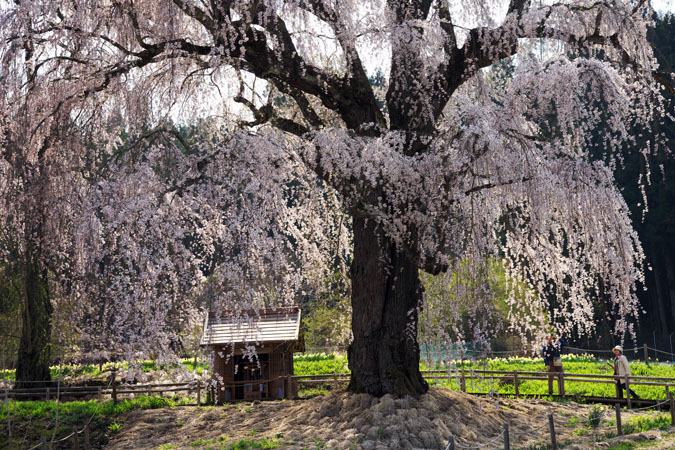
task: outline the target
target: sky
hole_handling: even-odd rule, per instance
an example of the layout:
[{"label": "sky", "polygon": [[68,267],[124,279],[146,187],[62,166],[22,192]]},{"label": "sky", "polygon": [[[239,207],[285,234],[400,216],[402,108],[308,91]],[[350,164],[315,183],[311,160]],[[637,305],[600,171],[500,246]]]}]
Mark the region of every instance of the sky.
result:
[{"label": "sky", "polygon": [[655,10],[659,12],[668,12],[675,13],[675,0],[652,0],[652,5]]}]

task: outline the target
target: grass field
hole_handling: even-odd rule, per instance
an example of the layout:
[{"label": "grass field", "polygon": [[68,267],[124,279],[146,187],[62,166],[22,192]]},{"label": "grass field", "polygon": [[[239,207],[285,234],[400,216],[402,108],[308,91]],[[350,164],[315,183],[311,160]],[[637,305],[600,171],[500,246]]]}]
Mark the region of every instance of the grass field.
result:
[{"label": "grass field", "polygon": [[[66,377],[85,377],[97,378],[108,372],[114,368],[121,369],[128,369],[131,365],[125,362],[117,363],[107,362],[100,365],[94,364],[65,364],[61,366],[50,366],[51,375],[53,380]],[[153,361],[145,361],[137,361],[133,366],[146,373],[152,372],[161,369],[176,369],[180,364],[167,364],[163,365]],[[9,370],[0,370],[0,380],[5,379],[11,381],[15,381],[15,370],[11,369]],[[193,358],[185,358],[181,360],[182,368],[192,372],[195,368],[195,364]],[[196,368],[196,373],[201,375],[203,371],[208,369],[207,363],[199,362]]]},{"label": "grass field", "polygon": [[[451,365],[458,369],[463,368],[469,371],[474,370],[490,370],[532,372],[546,372],[541,358],[518,358],[496,358],[483,361],[455,362]],[[580,355],[563,355],[563,368],[566,373],[579,374],[613,375],[612,368],[607,364],[608,360],[599,360],[591,356]],[[573,382],[565,381],[565,391],[567,395],[606,396],[615,396],[615,388],[614,384]],[[631,362],[630,366],[632,375],[675,378],[675,365],[664,363],[651,363],[647,365],[642,362]],[[489,379],[481,380],[467,380],[467,392],[494,392],[500,394],[515,394],[515,386],[511,383],[503,383]],[[519,394],[548,395],[548,381],[526,380],[519,382]],[[632,385],[633,389],[640,397],[650,399],[665,399],[665,392],[664,387]],[[431,383],[454,389],[459,389],[459,379],[457,375],[452,380],[431,380]],[[437,367],[423,367],[427,369],[441,369]],[[557,392],[557,383],[554,383],[554,392]]]},{"label": "grass field", "polygon": [[[478,361],[452,361],[447,365],[420,365],[421,370],[466,369],[469,373],[475,370],[490,370],[532,372],[542,372],[546,371],[541,358],[532,358],[514,357],[512,358],[496,358]],[[316,355],[296,356],[294,360],[295,375],[307,375],[341,373],[349,373],[346,356],[338,354],[314,354]],[[607,364],[608,360],[599,360],[589,355],[563,355],[563,366],[566,373],[608,375],[613,375],[612,369]],[[615,396],[615,388],[613,384],[565,382],[566,395],[607,396]],[[511,383],[503,383],[485,378],[476,380],[466,380],[467,392],[477,392],[503,394],[515,394],[515,386]],[[663,363],[651,363],[647,365],[641,362],[634,362],[630,364],[632,375],[675,378],[675,365]],[[519,382],[519,393],[548,396],[548,381],[528,380]],[[641,397],[649,399],[665,399],[664,387],[634,385],[633,388]],[[455,372],[448,380],[429,380],[430,385],[441,386],[455,390],[460,390],[459,376]],[[320,394],[327,391],[313,387],[310,394]],[[554,383],[554,393],[557,393],[557,383]]]},{"label": "grass field", "polygon": [[[7,409],[13,425],[13,440],[16,445],[37,444],[42,436],[49,442],[56,428],[56,437],[67,435],[74,426],[81,427],[83,423],[91,418],[92,439],[100,446],[112,435],[118,431],[126,413],[134,409],[145,409],[178,406],[186,401],[179,398],[141,397],[131,400],[124,400],[115,405],[108,401],[100,403],[94,400],[63,403],[59,404],[59,420],[56,424],[56,401],[41,401],[9,402],[0,408],[0,448],[7,447]],[[421,370],[453,370],[450,379],[430,380],[430,384],[459,390],[459,380],[454,369],[464,369],[470,372],[477,369],[529,372],[537,372],[545,369],[540,358],[496,358],[482,361],[453,361],[446,366],[420,364]],[[296,375],[308,375],[342,373],[349,373],[346,355],[329,353],[325,354],[297,355],[294,359],[294,371]],[[565,372],[572,373],[612,375],[611,369],[604,360],[598,360],[590,356],[564,355],[563,360]],[[566,382],[566,394],[571,395],[585,395],[614,396],[614,385],[606,384]],[[640,362],[632,362],[630,371],[635,375],[675,378],[675,365],[660,363],[645,364]],[[467,380],[467,392],[492,392],[496,394],[515,394],[514,384],[501,383],[486,379]],[[660,414],[653,417],[648,417],[623,425],[629,433],[657,427],[662,428],[668,426],[670,418]],[[93,379],[112,367],[104,364],[103,366],[62,366],[62,374],[79,375],[90,375]],[[519,393],[548,396],[547,381],[520,381]],[[641,397],[659,399],[665,398],[663,387],[633,386]],[[301,389],[301,396],[321,395],[329,392],[331,386]],[[143,371],[156,370],[157,366],[151,362],[142,362]],[[193,360],[184,360],[183,364],[187,370],[194,370]],[[13,371],[8,371],[5,376],[13,379]],[[208,369],[201,363],[197,369],[201,371]],[[55,367],[51,369],[57,376],[59,368]],[[270,441],[270,448],[276,446]]]},{"label": "grass field", "polygon": [[[81,429],[84,423],[89,422],[92,445],[96,448],[100,448],[108,439],[112,435],[119,431],[120,425],[126,412],[136,409],[152,409],[175,406],[181,404],[167,398],[142,396],[134,399],[126,399],[115,404],[111,401],[99,402],[95,400],[57,403],[56,401],[10,401],[0,407],[0,448],[9,448],[9,438],[8,415],[12,426],[12,440],[13,448],[26,448],[39,444],[41,438],[45,438],[46,442],[50,442],[53,436],[58,439],[71,433],[74,427]],[[55,448],[72,448],[72,442],[67,442]]]},{"label": "grass field", "polygon": [[[431,370],[464,369],[470,372],[477,370],[492,370],[530,372],[539,372],[546,371],[541,358],[512,357],[481,360],[450,361],[447,365],[432,365],[420,364],[420,370]],[[337,353],[321,353],[317,354],[296,355],[294,359],[294,375],[312,375],[342,373],[349,373],[346,355]],[[608,360],[601,360],[588,355],[563,355],[563,366],[566,373],[612,375],[612,369],[607,364]],[[574,395],[615,396],[615,388],[613,384],[565,382],[566,395]],[[647,365],[642,362],[631,362],[630,366],[632,375],[675,378],[675,364],[662,363],[658,362]],[[491,392],[501,394],[515,394],[515,386],[511,383],[503,383],[486,378],[475,380],[467,380],[467,392]],[[111,363],[101,365],[83,365],[79,366],[67,365],[61,366],[62,376],[89,376],[95,378],[114,367]],[[519,382],[519,390],[520,394],[548,395],[548,381],[526,381]],[[641,397],[649,399],[665,399],[664,387],[655,386],[642,386],[634,385],[633,388]],[[458,374],[454,374],[447,380],[429,380],[430,384],[458,390],[460,385]],[[144,372],[157,371],[157,364],[149,360],[138,363]],[[184,368],[190,371],[194,371],[194,360],[185,358],[182,362]],[[205,364],[199,363],[197,367],[198,374],[208,369]],[[15,371],[6,371],[4,376],[13,381]],[[55,365],[52,369],[52,376],[57,379],[59,368]],[[325,391],[320,388],[312,390],[312,394],[319,394]],[[117,364],[117,367],[127,368],[127,364]]]}]

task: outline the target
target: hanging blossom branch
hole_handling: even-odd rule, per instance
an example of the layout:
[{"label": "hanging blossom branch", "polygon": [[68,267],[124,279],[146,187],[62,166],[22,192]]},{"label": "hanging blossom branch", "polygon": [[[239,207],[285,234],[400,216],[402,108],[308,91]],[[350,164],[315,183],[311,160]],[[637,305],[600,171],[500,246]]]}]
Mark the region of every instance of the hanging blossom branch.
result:
[{"label": "hanging blossom branch", "polygon": [[[87,175],[100,184],[93,188],[77,177],[78,198],[91,199],[91,208],[81,205],[67,211],[85,223],[75,251],[82,281],[94,279],[95,289],[118,300],[130,324],[142,326],[141,317],[157,295],[166,311],[182,313],[178,292],[199,292],[203,283],[220,288],[220,305],[247,308],[274,301],[287,302],[329,270],[337,211],[376,225],[385,249],[438,273],[467,260],[479,267],[500,254],[511,281],[513,320],[528,312],[541,328],[545,320],[556,320],[561,328],[588,330],[592,297],[601,290],[610,298],[621,328],[637,315],[635,289],[644,255],[627,218],[627,209],[603,164],[589,162],[590,132],[602,122],[607,130],[602,147],[615,155],[631,139],[628,124],[645,123],[660,111],[653,106],[652,78],[662,81],[645,38],[648,3],[568,1],[540,7],[525,0],[510,0],[503,19],[484,15],[485,2],[464,3],[475,20],[471,27],[458,24],[462,13],[445,1],[372,1],[368,16],[356,1],[226,1],[214,2],[142,0],[87,4],[73,0],[54,5],[21,2],[0,14],[1,59],[0,131],[23,145],[2,144],[2,168],[16,178],[3,184],[2,218],[22,208],[8,199],[23,182],[14,165],[19,156],[31,162],[38,154],[63,172],[93,166]],[[522,38],[554,39],[574,50],[603,50],[603,60],[555,54],[542,63],[519,54],[519,63],[499,86],[480,70],[515,55]],[[164,133],[151,133],[170,117],[204,126],[206,139],[189,152]],[[381,86],[372,87],[364,67],[369,46],[391,67]],[[133,331],[112,316],[109,306],[97,304],[87,317],[105,317],[111,334]],[[167,317],[154,310],[150,327],[134,339],[130,349],[161,329],[166,343],[172,331],[160,325]],[[560,311],[545,319],[545,297],[555,284],[566,300]],[[81,139],[49,138],[52,124],[67,120]],[[313,36],[333,34],[340,49],[323,52]],[[252,77],[264,82],[260,92],[237,82]],[[350,237],[341,237],[341,250],[349,261]],[[309,282],[292,273],[298,268],[313,274]],[[85,267],[105,266],[102,275],[86,273]],[[264,272],[269,265],[280,268],[278,278]],[[179,242],[193,239],[200,244],[188,249]],[[74,161],[58,160],[66,147]],[[135,243],[133,236],[148,232],[148,239]],[[173,278],[170,271],[183,271],[187,278]]]}]

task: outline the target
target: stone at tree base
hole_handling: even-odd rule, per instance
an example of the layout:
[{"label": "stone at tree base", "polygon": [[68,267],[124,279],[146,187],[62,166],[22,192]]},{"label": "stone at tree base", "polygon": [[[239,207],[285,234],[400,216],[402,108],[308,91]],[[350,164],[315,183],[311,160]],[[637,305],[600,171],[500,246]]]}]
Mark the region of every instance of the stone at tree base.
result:
[{"label": "stone at tree base", "polygon": [[364,434],[366,439],[374,441],[378,441],[379,435],[381,428],[375,425],[373,426],[366,426],[362,429],[366,432],[361,433]]},{"label": "stone at tree base", "polygon": [[435,432],[426,431],[422,431],[418,434],[423,443],[424,447],[429,448],[435,448],[441,445],[441,440],[439,434]]},{"label": "stone at tree base", "polygon": [[388,394],[381,398],[379,402],[374,406],[374,410],[381,413],[385,415],[391,415],[396,413],[396,405],[394,401],[394,395]]},{"label": "stone at tree base", "polygon": [[[511,443],[516,448],[526,448],[548,438],[546,430],[541,431],[540,418],[552,412],[556,415],[556,423],[564,423],[575,417],[580,428],[584,426],[591,405],[552,403],[536,400],[502,400],[498,403],[491,399],[474,397],[464,393],[432,388],[429,393],[419,397],[372,397],[366,402],[362,396],[345,393],[335,393],[305,400],[285,402],[262,402],[251,406],[252,411],[242,412],[235,405],[216,408],[202,409],[188,407],[135,411],[125,418],[125,432],[113,437],[106,450],[125,450],[156,449],[159,445],[172,443],[181,448],[190,448],[196,438],[217,439],[226,428],[231,440],[250,439],[252,429],[256,429],[256,436],[274,438],[278,432],[283,435],[282,440],[294,442],[283,448],[291,450],[316,447],[316,438],[338,449],[356,448],[421,449],[437,450],[447,444],[450,433],[459,439],[463,445],[474,445],[486,442],[500,434],[504,423],[508,423],[513,433]],[[578,443],[584,441],[577,449],[597,448],[589,437],[574,435],[575,428],[560,426],[559,442],[570,439]],[[661,435],[658,430],[627,437],[633,439],[655,438]],[[328,410],[327,405],[334,405],[337,412],[334,416],[320,416],[319,411]],[[383,414],[379,411],[389,408],[391,401],[396,405],[395,414]],[[631,419],[636,413],[626,411],[626,419]],[[158,423],[162,424],[162,430],[155,429]],[[181,426],[170,426],[181,421]],[[674,448],[661,446],[660,450]],[[363,408],[353,406],[363,403]],[[527,436],[533,433],[537,438]]]}]

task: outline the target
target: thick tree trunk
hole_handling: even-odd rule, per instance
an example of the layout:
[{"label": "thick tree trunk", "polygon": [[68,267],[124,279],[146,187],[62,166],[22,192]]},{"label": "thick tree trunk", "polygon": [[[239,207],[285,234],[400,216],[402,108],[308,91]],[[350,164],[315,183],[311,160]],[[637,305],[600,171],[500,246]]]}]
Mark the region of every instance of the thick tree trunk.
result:
[{"label": "thick tree trunk", "polygon": [[42,268],[37,256],[27,257],[24,269],[25,297],[24,307],[22,313],[22,330],[16,374],[16,388],[42,387],[49,384],[51,380],[49,367],[50,361],[50,351],[51,321],[53,309],[50,300],[46,270]]},{"label": "thick tree trunk", "polygon": [[401,395],[411,394],[416,395],[424,393],[429,389],[419,370],[419,347],[417,341],[418,308],[422,299],[422,288],[419,278],[417,264],[407,255],[399,251],[379,230],[374,221],[359,217],[354,217],[354,258],[352,266],[352,326],[354,339],[348,350],[349,367],[352,373],[348,391],[380,396],[390,393]]}]

